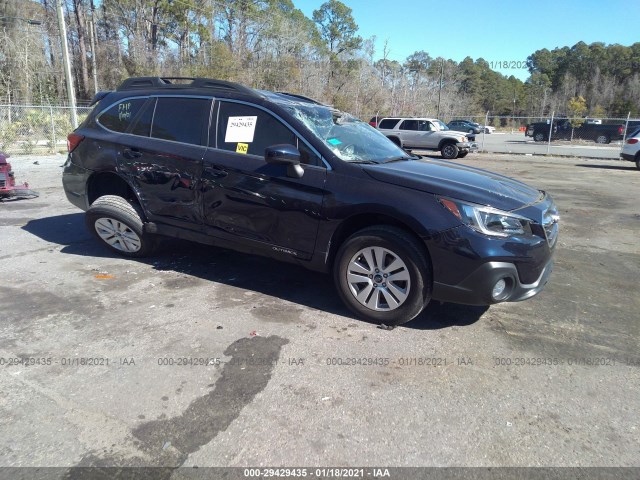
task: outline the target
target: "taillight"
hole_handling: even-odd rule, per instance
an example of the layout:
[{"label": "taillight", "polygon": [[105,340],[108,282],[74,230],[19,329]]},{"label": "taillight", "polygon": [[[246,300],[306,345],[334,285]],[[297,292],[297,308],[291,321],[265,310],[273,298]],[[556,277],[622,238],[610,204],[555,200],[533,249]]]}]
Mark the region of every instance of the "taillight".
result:
[{"label": "taillight", "polygon": [[373,121],[370,121],[369,124],[370,125],[375,128],[376,126],[377,128],[377,122]]},{"label": "taillight", "polygon": [[618,134],[622,135],[624,130],[624,127],[623,126],[619,126],[618,130]]},{"label": "taillight", "polygon": [[75,149],[85,137],[81,135],[74,133],[70,133],[67,138],[67,142],[68,152],[70,153],[74,151]]},{"label": "taillight", "polygon": [[638,143],[639,140],[636,138],[630,138],[632,139],[628,139],[626,143],[630,144],[634,144]]}]

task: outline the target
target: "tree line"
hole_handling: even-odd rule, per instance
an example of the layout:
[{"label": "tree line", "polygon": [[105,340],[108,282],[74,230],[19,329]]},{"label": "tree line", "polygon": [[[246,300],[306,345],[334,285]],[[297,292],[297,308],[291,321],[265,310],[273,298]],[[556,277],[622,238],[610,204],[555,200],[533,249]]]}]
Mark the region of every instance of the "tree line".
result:
[{"label": "tree line", "polygon": [[[425,50],[417,51],[401,62],[390,58],[387,44],[380,53],[374,50],[375,38],[362,38],[350,8],[338,0],[329,0],[307,17],[288,0],[63,0],[76,96],[80,104],[89,102],[95,92],[94,75],[100,90],[112,89],[129,76],[209,77],[241,82],[255,88],[299,93],[333,105],[363,118],[375,115],[438,115],[444,119],[464,115],[485,115],[540,117],[552,113],[599,117],[620,117],[640,114],[640,42],[630,46],[579,43],[571,47],[538,50],[529,56],[526,63],[530,77],[525,81],[495,72],[487,60],[466,58],[460,62],[440,57],[434,58]],[[66,96],[55,0],[5,0],[0,13],[0,103],[23,104],[64,104]]]}]

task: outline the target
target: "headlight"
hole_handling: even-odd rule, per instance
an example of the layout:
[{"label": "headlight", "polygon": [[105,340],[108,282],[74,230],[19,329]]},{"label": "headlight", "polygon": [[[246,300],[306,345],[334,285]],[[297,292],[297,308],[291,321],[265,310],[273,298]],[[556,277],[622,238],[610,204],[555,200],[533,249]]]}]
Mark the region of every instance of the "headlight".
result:
[{"label": "headlight", "polygon": [[530,220],[517,214],[503,211],[490,207],[472,204],[444,198],[439,198],[440,203],[449,211],[461,221],[472,229],[487,235],[505,237],[516,235],[531,234]]}]

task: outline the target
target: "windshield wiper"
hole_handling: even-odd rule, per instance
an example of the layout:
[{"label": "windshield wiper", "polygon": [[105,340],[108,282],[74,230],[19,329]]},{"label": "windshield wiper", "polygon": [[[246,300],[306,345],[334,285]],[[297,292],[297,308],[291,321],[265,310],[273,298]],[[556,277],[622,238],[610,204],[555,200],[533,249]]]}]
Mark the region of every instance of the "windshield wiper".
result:
[{"label": "windshield wiper", "polygon": [[372,160],[348,160],[348,163],[361,164],[378,164],[380,163]]},{"label": "windshield wiper", "polygon": [[402,157],[393,157],[384,161],[385,162],[381,162],[385,164],[387,163],[390,163],[398,161],[408,160],[408,159],[412,157],[400,156]]}]

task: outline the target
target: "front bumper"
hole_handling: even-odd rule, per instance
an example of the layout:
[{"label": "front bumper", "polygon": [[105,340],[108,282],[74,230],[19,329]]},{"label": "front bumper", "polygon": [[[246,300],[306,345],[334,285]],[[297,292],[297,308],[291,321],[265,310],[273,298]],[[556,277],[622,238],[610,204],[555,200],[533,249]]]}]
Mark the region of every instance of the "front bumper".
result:
[{"label": "front bumper", "polygon": [[477,150],[478,147],[476,142],[457,142],[456,145],[460,151],[470,151]]},{"label": "front bumper", "polygon": [[[464,225],[448,229],[424,240],[431,258],[433,279],[433,300],[472,305],[488,305],[501,302],[509,302],[525,300],[542,291],[550,276],[553,266],[553,257],[558,238],[558,226],[557,209],[550,196],[546,195],[541,202],[521,208],[516,212],[532,220],[530,234],[508,237],[491,237],[478,232]],[[499,280],[504,280],[504,291],[494,297],[494,288]]]},{"label": "front bumper", "polygon": [[[551,258],[544,267],[538,278],[533,283],[525,284],[520,281],[517,268],[513,263],[503,262],[487,262],[479,267],[461,282],[455,285],[450,285],[434,282],[432,298],[440,301],[473,305],[488,305],[503,302],[512,302],[525,300],[534,296],[542,291],[548,280],[553,268],[553,261]],[[495,299],[492,295],[493,289],[497,282],[502,279],[506,284],[504,292]]]}]

